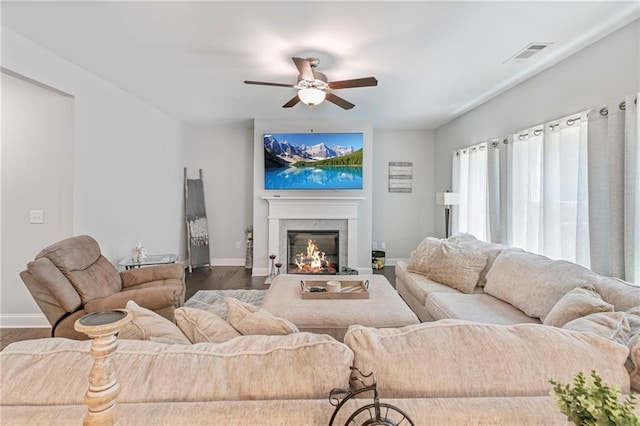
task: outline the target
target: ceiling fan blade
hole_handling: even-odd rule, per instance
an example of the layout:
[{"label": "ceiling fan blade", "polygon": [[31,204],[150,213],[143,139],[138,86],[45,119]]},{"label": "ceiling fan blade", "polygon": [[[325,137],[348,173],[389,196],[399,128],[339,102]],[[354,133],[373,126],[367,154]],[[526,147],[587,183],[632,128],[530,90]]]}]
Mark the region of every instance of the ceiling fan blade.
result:
[{"label": "ceiling fan blade", "polygon": [[312,68],[308,60],[304,58],[296,57],[291,57],[298,70],[300,76],[303,80],[307,80],[312,81],[316,79],[313,73]]},{"label": "ceiling fan blade", "polygon": [[296,85],[291,84],[273,83],[269,82],[249,81],[245,80],[244,82],[245,84],[256,85],[274,86],[277,87],[285,87],[292,88]]},{"label": "ceiling fan blade", "polygon": [[342,98],[337,96],[331,92],[327,92],[326,95],[326,100],[335,104],[346,110],[352,109],[355,105],[349,102]]},{"label": "ceiling fan blade", "polygon": [[328,83],[330,89],[340,89],[362,87],[373,86],[377,86],[378,82],[375,77],[368,77],[362,78],[348,80],[336,81]]},{"label": "ceiling fan blade", "polygon": [[294,106],[300,102],[300,99],[297,94],[296,96],[283,105],[283,108],[290,108]]}]

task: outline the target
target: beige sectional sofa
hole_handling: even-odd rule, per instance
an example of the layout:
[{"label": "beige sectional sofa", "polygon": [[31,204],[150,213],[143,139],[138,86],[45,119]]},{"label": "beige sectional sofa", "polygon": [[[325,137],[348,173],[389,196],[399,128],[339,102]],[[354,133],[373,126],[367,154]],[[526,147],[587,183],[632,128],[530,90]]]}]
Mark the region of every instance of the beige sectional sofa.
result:
[{"label": "beige sectional sofa", "polygon": [[453,319],[497,325],[533,324],[557,327],[587,333],[593,333],[626,346],[630,353],[626,364],[631,380],[632,389],[640,391],[640,300],[640,287],[615,278],[602,276],[571,262],[551,259],[515,248],[483,242],[468,234],[458,234],[446,240],[427,238],[420,243],[407,262],[398,262],[395,267],[397,291],[423,322]]},{"label": "beige sectional sofa", "polygon": [[[277,425],[294,424],[327,425],[334,410],[328,399],[331,389],[348,387],[352,366],[377,375],[380,401],[395,405],[409,415],[417,425],[564,425],[568,423],[550,397],[550,378],[569,383],[575,374],[593,370],[624,393],[640,390],[640,289],[623,282],[603,277],[568,262],[553,261],[521,250],[483,243],[465,234],[446,241],[425,241],[408,262],[396,264],[397,290],[425,323],[403,327],[378,329],[355,325],[348,329],[342,343],[327,335],[298,332],[293,324],[251,307],[228,300],[229,323],[204,311],[181,308],[176,311],[178,326],[164,320],[159,325],[151,313],[127,304],[136,327],[120,331],[119,347],[114,354],[122,390],[119,396],[119,424],[176,425],[180,424]],[[12,343],[0,355],[0,419],[3,424],[29,424],[60,425],[81,424],[86,407],[82,404],[91,366],[90,342],[53,338]],[[595,333],[580,328],[582,311],[570,307],[573,300],[597,300],[587,307],[596,311]],[[343,424],[355,409],[372,401],[366,396],[345,404],[334,424]],[[258,313],[250,325],[243,315]],[[145,317],[160,329],[144,326]]]},{"label": "beige sectional sofa", "polygon": [[[114,356],[122,389],[119,398],[119,425],[179,425],[215,424],[236,425],[277,425],[294,424],[327,425],[334,408],[328,402],[329,390],[348,385],[351,365],[376,373],[381,402],[393,404],[406,412],[417,425],[565,425],[566,421],[549,396],[551,377],[568,383],[578,371],[596,370],[609,383],[616,384],[624,392],[629,392],[630,379],[624,364],[628,354],[627,347],[594,335],[535,325],[500,326],[447,320],[388,329],[351,326],[343,344],[328,336],[303,332],[278,336],[239,336],[222,343],[168,344],[149,341],[121,340]],[[88,353],[91,342],[52,338],[13,343],[0,353],[1,377],[1,415],[3,424],[80,425],[85,411],[83,398],[92,361]],[[366,396],[349,402],[339,413],[336,424],[344,424],[348,414],[372,400]]]},{"label": "beige sectional sofa", "polygon": [[[478,271],[466,271],[455,276],[445,276],[450,281],[446,284],[432,278],[435,274],[430,270],[432,259],[439,262],[425,245],[438,243],[432,239],[425,239],[408,260],[397,262],[395,267],[397,291],[423,322],[444,319],[459,319],[484,323],[508,325],[527,323],[540,324],[563,296],[576,287],[592,285],[604,300],[615,307],[615,311],[625,311],[640,305],[640,288],[618,279],[602,276],[573,263],[554,260],[518,249],[483,242],[468,234],[457,234],[445,241],[445,250],[452,246],[482,254],[485,260],[484,266]],[[456,278],[473,276],[475,272],[476,283],[461,290]],[[463,255],[451,253],[451,263],[460,263],[458,259],[466,260]],[[449,270],[457,265],[438,263],[440,269]]]}]

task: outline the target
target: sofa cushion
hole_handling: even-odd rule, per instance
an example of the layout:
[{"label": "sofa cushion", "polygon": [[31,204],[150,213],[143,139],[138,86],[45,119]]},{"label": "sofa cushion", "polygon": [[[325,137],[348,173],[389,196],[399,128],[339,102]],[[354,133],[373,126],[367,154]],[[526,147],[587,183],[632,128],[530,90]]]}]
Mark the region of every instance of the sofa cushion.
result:
[{"label": "sofa cushion", "polygon": [[[429,293],[436,292],[459,293],[458,290],[444,284],[436,282],[428,278],[427,276],[413,272],[409,272],[407,269],[407,263],[403,261],[398,261],[395,266],[396,278],[405,282],[407,290],[424,305],[424,304]],[[477,291],[482,291],[476,287]]]},{"label": "sofa cushion", "polygon": [[613,305],[617,311],[625,311],[640,306],[640,286],[632,284],[617,278],[603,276],[593,273],[596,277],[592,283],[598,292],[605,301]]},{"label": "sofa cushion", "polygon": [[175,317],[177,325],[184,334],[192,343],[209,342],[217,343],[226,341],[242,335],[226,321],[215,314],[204,310],[186,307],[182,307],[175,310]]},{"label": "sofa cushion", "polygon": [[496,260],[492,269],[488,272],[485,292],[511,304],[524,312],[529,316],[544,319],[559,299],[574,288],[593,283],[598,279],[598,275],[576,264],[566,261],[552,260],[542,256],[526,252],[503,251]]},{"label": "sofa cushion", "polygon": [[557,327],[561,327],[571,321],[594,313],[605,312],[612,312],[614,309],[613,305],[609,304],[602,299],[593,286],[576,287],[561,298],[560,298],[548,314],[544,319],[543,324]]},{"label": "sofa cushion", "polygon": [[263,309],[227,296],[226,301],[228,312],[228,321],[237,331],[244,335],[254,335],[258,334],[269,335],[282,335],[300,332],[295,324],[286,319],[278,317]]},{"label": "sofa cushion", "polygon": [[436,252],[439,250],[441,240],[436,238],[428,237],[421,241],[414,251],[413,249],[407,265],[407,270],[420,273],[426,275],[430,268],[430,264],[437,254]]},{"label": "sofa cushion", "polygon": [[167,319],[148,309],[139,306],[133,300],[126,303],[126,308],[132,316],[132,320],[121,328],[119,335],[119,339],[147,340],[162,343],[176,343],[189,345],[191,343],[177,326]]},{"label": "sofa cushion", "polygon": [[428,295],[425,304],[426,309],[435,320],[448,319],[459,319],[481,323],[507,325],[513,325],[521,323],[540,323],[539,319],[529,317],[521,311],[509,304],[487,294],[433,293]]},{"label": "sofa cushion", "polygon": [[614,341],[626,346],[630,336],[630,331],[629,324],[624,312],[602,312],[588,315],[584,317],[573,320],[565,324],[562,328],[575,331],[592,333],[601,337]]},{"label": "sofa cushion", "polygon": [[478,282],[478,286],[484,287],[486,284],[486,275],[493,265],[498,255],[501,254],[505,247],[499,244],[490,244],[477,240],[476,241],[470,240],[472,241],[464,242],[460,243],[460,246],[480,252],[486,255],[487,259],[486,265],[480,273]]},{"label": "sofa cushion", "polygon": [[545,396],[551,391],[550,378],[570,383],[577,372],[596,370],[607,383],[618,385],[623,393],[629,392],[629,376],[624,365],[628,351],[627,347],[588,333],[577,333],[557,328],[530,324],[510,326],[438,321],[392,329],[375,329],[356,325],[349,328],[344,341],[354,351],[354,366],[364,372],[375,371],[380,398],[445,397]]},{"label": "sofa cushion", "polygon": [[464,232],[456,232],[451,236],[446,239],[446,241],[452,242],[454,244],[459,244],[460,242],[473,241],[480,241],[472,234]]},{"label": "sofa cushion", "polygon": [[488,243],[477,239],[469,234],[457,234],[447,240],[457,245],[464,248],[481,252],[487,256],[487,260],[486,265],[480,273],[478,284],[479,287],[484,287],[486,284],[486,275],[493,265],[498,256],[505,250],[521,252],[524,251],[522,249],[513,247],[507,247],[503,245],[494,243]]},{"label": "sofa cushion", "polygon": [[630,309],[625,312],[625,317],[627,318],[630,328],[630,335],[633,336],[640,333],[640,304]]},{"label": "sofa cushion", "polygon": [[[121,391],[118,397],[118,404],[176,401],[188,402],[209,401],[262,400],[326,398],[330,389],[348,386],[349,368],[353,360],[353,354],[349,348],[329,337],[306,332],[282,336],[241,336],[223,343],[201,343],[190,345],[170,345],[147,341],[120,340],[112,358],[117,367]],[[90,342],[56,338],[15,342],[0,353],[2,368],[2,391],[0,396],[2,405],[38,405],[82,404],[93,360],[89,354]],[[213,417],[209,424],[216,423]]]},{"label": "sofa cushion", "polygon": [[408,264],[408,271],[425,275],[434,281],[445,284],[464,293],[472,293],[487,262],[487,256],[479,252],[461,247],[446,241],[433,238],[425,238],[413,252]]}]

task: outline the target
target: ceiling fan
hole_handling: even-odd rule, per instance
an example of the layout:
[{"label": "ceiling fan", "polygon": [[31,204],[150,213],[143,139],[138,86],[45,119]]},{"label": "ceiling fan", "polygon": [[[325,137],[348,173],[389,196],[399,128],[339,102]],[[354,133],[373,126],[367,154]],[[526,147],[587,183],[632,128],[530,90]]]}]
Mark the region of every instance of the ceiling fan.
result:
[{"label": "ceiling fan", "polygon": [[272,86],[281,87],[286,87],[298,89],[298,94],[293,98],[283,105],[283,108],[291,108],[301,101],[311,107],[319,104],[325,100],[325,99],[346,110],[353,108],[355,105],[348,101],[332,93],[332,90],[361,87],[373,86],[377,86],[378,80],[374,77],[369,77],[347,80],[328,82],[325,74],[315,70],[319,62],[318,58],[310,58],[291,57],[299,72],[297,84],[287,84],[266,82],[252,81],[244,80],[245,84]]}]

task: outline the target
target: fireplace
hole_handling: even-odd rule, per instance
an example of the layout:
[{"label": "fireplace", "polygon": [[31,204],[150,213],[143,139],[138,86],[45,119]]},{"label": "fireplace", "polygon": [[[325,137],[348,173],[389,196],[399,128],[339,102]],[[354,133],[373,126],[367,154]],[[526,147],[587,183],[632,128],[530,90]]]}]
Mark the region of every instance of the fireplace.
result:
[{"label": "fireplace", "polygon": [[[268,231],[267,235],[268,247],[267,253],[276,255],[276,262],[282,263],[282,272],[288,271],[288,244],[287,231],[292,230],[333,231],[338,230],[339,236],[339,257],[336,263],[340,268],[357,266],[359,251],[359,204],[365,199],[361,197],[333,197],[329,196],[303,197],[265,196],[261,198],[268,202]],[[258,270],[254,269],[254,275],[265,275],[269,274],[269,268],[265,267]],[[265,266],[269,264],[269,257],[264,259]],[[304,243],[306,248],[306,239]]]},{"label": "fireplace", "polygon": [[339,270],[340,248],[338,230],[287,230],[287,273],[294,274],[336,274]]}]

